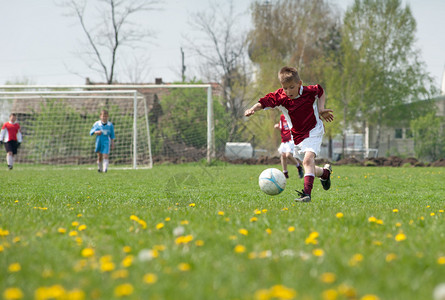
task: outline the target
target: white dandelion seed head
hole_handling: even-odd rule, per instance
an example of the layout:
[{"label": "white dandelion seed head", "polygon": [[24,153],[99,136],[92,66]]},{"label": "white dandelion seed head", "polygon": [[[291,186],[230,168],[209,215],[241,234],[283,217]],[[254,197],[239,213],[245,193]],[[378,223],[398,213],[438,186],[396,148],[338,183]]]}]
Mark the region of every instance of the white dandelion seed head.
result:
[{"label": "white dandelion seed head", "polygon": [[434,290],[433,294],[434,298],[434,300],[445,300],[445,283],[440,283],[442,284],[437,285]]},{"label": "white dandelion seed head", "polygon": [[179,236],[184,234],[185,230],[185,228],[181,226],[179,226],[173,229],[173,235],[175,236]]},{"label": "white dandelion seed head", "polygon": [[138,260],[143,262],[145,261],[149,261],[153,259],[154,257],[154,255],[153,250],[149,249],[142,249],[138,254]]}]

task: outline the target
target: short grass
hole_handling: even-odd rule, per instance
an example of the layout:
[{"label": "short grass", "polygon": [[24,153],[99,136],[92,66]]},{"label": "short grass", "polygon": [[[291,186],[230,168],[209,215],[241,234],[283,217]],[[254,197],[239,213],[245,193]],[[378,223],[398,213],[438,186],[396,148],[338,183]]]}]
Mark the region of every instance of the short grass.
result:
[{"label": "short grass", "polygon": [[91,169],[67,168],[36,168],[17,165],[13,171],[0,170],[0,294],[6,299],[113,299],[327,299],[379,299],[384,300],[431,299],[434,287],[445,280],[445,169],[436,168],[334,167],[331,191],[324,191],[319,182],[315,181],[312,204],[294,203],[295,188],[302,189],[302,182],[291,169],[287,188],[282,194],[272,197],[261,192],[257,184],[258,176],[265,166],[230,165],[221,164],[209,167],[196,164],[156,166],[151,170],[111,170],[105,175]]}]

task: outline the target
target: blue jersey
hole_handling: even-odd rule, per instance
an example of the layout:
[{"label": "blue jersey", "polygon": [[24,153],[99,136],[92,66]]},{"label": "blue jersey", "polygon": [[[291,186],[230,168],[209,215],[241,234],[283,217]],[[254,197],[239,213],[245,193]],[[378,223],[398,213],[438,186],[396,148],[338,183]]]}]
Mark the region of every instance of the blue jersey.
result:
[{"label": "blue jersey", "polygon": [[114,127],[112,123],[108,122],[104,125],[100,120],[96,122],[95,122],[91,130],[90,131],[90,135],[93,135],[95,131],[101,131],[102,133],[101,135],[97,135],[96,138],[96,152],[107,154],[109,153],[110,144],[110,140],[115,139]]}]

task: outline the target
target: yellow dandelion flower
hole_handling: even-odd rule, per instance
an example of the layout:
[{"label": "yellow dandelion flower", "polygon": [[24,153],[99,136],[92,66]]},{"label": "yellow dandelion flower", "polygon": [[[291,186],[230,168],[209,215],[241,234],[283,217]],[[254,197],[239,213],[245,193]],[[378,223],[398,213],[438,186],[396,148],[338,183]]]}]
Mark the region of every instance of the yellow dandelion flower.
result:
[{"label": "yellow dandelion flower", "polygon": [[129,274],[128,270],[124,269],[120,270],[117,270],[112,273],[111,276],[114,279],[121,279],[126,278],[130,275]]},{"label": "yellow dandelion flower", "polygon": [[372,294],[367,294],[360,298],[360,300],[379,300],[381,299],[377,296]]},{"label": "yellow dandelion flower", "polygon": [[166,250],[166,246],[164,245],[154,245],[153,248],[153,250],[158,251],[164,251]]},{"label": "yellow dandelion flower", "polygon": [[237,236],[236,235],[233,235],[229,236],[229,239],[232,240],[236,240],[237,238]]},{"label": "yellow dandelion flower", "polygon": [[242,245],[236,245],[234,249],[234,252],[237,253],[244,253],[246,251],[246,247]]},{"label": "yellow dandelion flower", "polygon": [[133,262],[134,258],[134,256],[132,255],[128,255],[124,257],[121,263],[122,266],[127,268],[131,266]]},{"label": "yellow dandelion flower", "polygon": [[134,289],[132,285],[128,283],[124,283],[126,284],[122,284],[115,287],[114,291],[114,295],[117,297],[122,297],[131,295],[134,291]]},{"label": "yellow dandelion flower", "polygon": [[255,209],[254,212],[255,215],[258,215],[262,213],[261,210]]},{"label": "yellow dandelion flower", "polygon": [[266,213],[268,210],[267,209],[263,209],[262,212],[262,213]]},{"label": "yellow dandelion flower", "polygon": [[18,300],[23,298],[24,296],[23,292],[19,288],[11,287],[12,288],[7,288],[3,293],[3,298],[6,300]]},{"label": "yellow dandelion flower", "polygon": [[322,299],[325,300],[337,300],[338,298],[338,294],[337,290],[333,289],[329,289],[322,292]]},{"label": "yellow dandelion flower", "polygon": [[338,287],[338,292],[342,295],[346,296],[346,298],[354,299],[358,296],[355,294],[357,294],[355,289],[346,284],[340,284]]},{"label": "yellow dandelion flower", "polygon": [[327,283],[332,283],[336,281],[336,275],[334,273],[330,272],[326,272],[322,274],[321,273],[320,279],[322,282]]},{"label": "yellow dandelion flower", "polygon": [[219,211],[218,214],[220,216],[224,216],[224,212],[223,211]]},{"label": "yellow dandelion flower", "polygon": [[256,217],[252,217],[251,219],[250,217],[250,222],[255,222],[259,219]]},{"label": "yellow dandelion flower", "polygon": [[398,242],[402,241],[406,239],[406,235],[403,233],[399,233],[395,236],[395,240]]},{"label": "yellow dandelion flower", "polygon": [[130,246],[124,246],[123,248],[123,252],[126,253],[132,252],[130,251],[132,250]]},{"label": "yellow dandelion flower", "polygon": [[197,240],[195,243],[196,246],[200,247],[204,245],[204,241],[202,240]]},{"label": "yellow dandelion flower", "polygon": [[181,263],[178,265],[178,269],[181,271],[186,272],[184,271],[189,271],[191,269],[191,265],[187,263]]},{"label": "yellow dandelion flower", "polygon": [[443,213],[445,211],[441,209],[440,211],[439,209],[439,213]]},{"label": "yellow dandelion flower", "polygon": [[78,213],[80,214],[77,214],[77,217],[82,217],[82,214]]},{"label": "yellow dandelion flower", "polygon": [[35,299],[59,299],[65,296],[66,296],[66,290],[60,285],[52,285],[54,286],[46,287],[40,287],[34,292]]},{"label": "yellow dandelion flower", "polygon": [[253,259],[257,258],[257,256],[256,252],[250,252],[248,255],[248,259]]},{"label": "yellow dandelion flower", "polygon": [[66,294],[66,299],[75,300],[84,300],[85,298],[85,292],[81,290],[77,289],[73,289],[75,290],[67,291]]},{"label": "yellow dandelion flower", "polygon": [[359,263],[363,261],[364,257],[362,254],[358,253],[356,254],[354,254],[349,261],[349,265],[351,266],[355,266],[359,264]]},{"label": "yellow dandelion flower", "polygon": [[156,229],[159,230],[163,228],[164,228],[164,223],[159,223],[156,225]]},{"label": "yellow dandelion flower", "polygon": [[58,232],[62,234],[66,233],[66,229],[61,227],[59,227],[58,230]]},{"label": "yellow dandelion flower", "polygon": [[390,262],[396,259],[397,257],[397,255],[393,253],[389,253],[388,255],[387,253],[385,260],[387,261],[385,262]]},{"label": "yellow dandelion flower", "polygon": [[164,220],[167,222],[171,221],[171,218],[170,217],[166,217]]},{"label": "yellow dandelion flower", "polygon": [[337,214],[336,212],[336,217],[339,218],[339,219],[344,217],[344,214],[342,212],[338,212]]},{"label": "yellow dandelion flower", "polygon": [[319,237],[319,233],[315,231],[313,232],[311,232],[307,238],[305,240],[305,244],[318,244],[317,238]]},{"label": "yellow dandelion flower", "polygon": [[84,224],[83,224],[79,226],[78,229],[79,231],[83,231],[88,227]]},{"label": "yellow dandelion flower", "polygon": [[131,215],[130,218],[130,220],[137,221],[140,219],[135,215]]},{"label": "yellow dandelion flower", "polygon": [[182,225],[188,225],[189,223],[189,221],[185,220],[184,220],[179,223]]},{"label": "yellow dandelion flower", "polygon": [[248,230],[244,229],[239,229],[239,233],[245,236],[249,235],[248,234]]},{"label": "yellow dandelion flower", "polygon": [[324,250],[319,248],[315,249],[312,252],[313,255],[319,257],[325,256],[324,255]]},{"label": "yellow dandelion flower", "polygon": [[197,205],[194,203],[189,204],[190,207],[195,207]]},{"label": "yellow dandelion flower", "polygon": [[288,209],[289,208],[285,207],[281,210],[284,211],[288,211]]},{"label": "yellow dandelion flower", "polygon": [[382,242],[380,241],[373,241],[373,243],[372,241],[373,245],[380,246],[382,245]]},{"label": "yellow dandelion flower", "polygon": [[70,224],[74,227],[75,227],[79,226],[79,222],[75,221],[74,221]]},{"label": "yellow dandelion flower", "polygon": [[77,236],[78,234],[78,232],[76,231],[70,231],[69,234],[69,236]]},{"label": "yellow dandelion flower", "polygon": [[148,273],[143,276],[143,282],[147,284],[153,284],[157,282],[158,278],[156,274],[152,273]]},{"label": "yellow dandelion flower", "polygon": [[1,227],[0,229],[0,237],[5,237],[9,235],[10,234],[8,230],[3,230]]},{"label": "yellow dandelion flower", "polygon": [[3,252],[4,250],[4,249],[3,245],[0,245],[0,252]]},{"label": "yellow dandelion flower", "polygon": [[288,232],[293,232],[297,229],[293,226],[289,226],[288,228]]},{"label": "yellow dandelion flower", "polygon": [[377,219],[376,222],[376,224],[383,225],[384,224],[383,220],[379,219]]},{"label": "yellow dandelion flower", "polygon": [[397,227],[401,227],[403,225],[399,222],[398,222],[394,225]]},{"label": "yellow dandelion flower", "polygon": [[438,258],[437,261],[438,264],[443,265],[445,264],[445,256],[442,256]]},{"label": "yellow dandelion flower", "polygon": [[296,291],[283,285],[275,285],[270,288],[269,291],[271,298],[275,298],[284,300],[289,299],[294,299],[297,295]]},{"label": "yellow dandelion flower", "polygon": [[84,257],[89,257],[93,256],[95,252],[94,253],[94,249],[90,248],[85,248],[81,251],[81,255]]},{"label": "yellow dandelion flower", "polygon": [[273,231],[269,228],[268,228],[264,231],[266,231],[266,233],[270,235],[272,232]]},{"label": "yellow dandelion flower", "polygon": [[398,211],[400,210],[396,209],[391,210],[395,213],[400,212]]},{"label": "yellow dandelion flower", "polygon": [[431,215],[429,216],[435,216],[435,213],[433,212],[429,214]]},{"label": "yellow dandelion flower", "polygon": [[373,223],[375,223],[377,220],[377,218],[373,216],[372,216],[368,218],[368,222]]},{"label": "yellow dandelion flower", "polygon": [[115,268],[115,264],[111,261],[107,261],[100,264],[100,270],[103,272],[110,272],[114,270]]},{"label": "yellow dandelion flower", "polygon": [[13,263],[11,264],[10,264],[8,268],[8,272],[12,273],[19,272],[21,269],[21,265],[18,263]]},{"label": "yellow dandelion flower", "polygon": [[147,227],[147,225],[145,221],[141,219],[140,218],[137,222],[140,224],[143,229],[146,229]]},{"label": "yellow dandelion flower", "polygon": [[227,222],[231,221],[230,220],[230,218],[226,217],[224,220]]}]

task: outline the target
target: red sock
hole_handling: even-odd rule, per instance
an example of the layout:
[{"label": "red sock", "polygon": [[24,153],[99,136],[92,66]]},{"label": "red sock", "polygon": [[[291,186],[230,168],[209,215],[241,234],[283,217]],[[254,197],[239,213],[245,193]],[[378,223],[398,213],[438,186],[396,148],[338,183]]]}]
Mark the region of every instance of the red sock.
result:
[{"label": "red sock", "polygon": [[329,170],[327,169],[323,169],[323,173],[321,177],[320,178],[324,180],[328,179],[330,174]]},{"label": "red sock", "polygon": [[313,175],[305,175],[304,180],[304,193],[310,195],[313,187],[314,177]]}]

